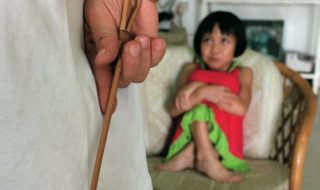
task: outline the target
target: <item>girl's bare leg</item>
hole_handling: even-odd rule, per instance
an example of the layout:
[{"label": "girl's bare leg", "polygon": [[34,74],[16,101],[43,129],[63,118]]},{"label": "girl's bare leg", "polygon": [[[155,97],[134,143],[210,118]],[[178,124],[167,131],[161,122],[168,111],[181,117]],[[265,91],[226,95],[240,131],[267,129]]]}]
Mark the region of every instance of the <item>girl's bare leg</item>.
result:
[{"label": "girl's bare leg", "polygon": [[196,150],[195,167],[201,172],[205,174],[210,178],[218,182],[225,183],[236,183],[242,181],[242,177],[232,172],[227,169],[220,163],[218,154],[212,145],[209,139],[208,127],[206,122],[195,122],[192,126],[192,132],[194,140]]},{"label": "girl's bare leg", "polygon": [[155,169],[168,171],[175,172],[194,167],[194,157],[195,159],[194,150],[194,143],[192,142],[188,144],[187,147],[169,161],[155,166]]}]

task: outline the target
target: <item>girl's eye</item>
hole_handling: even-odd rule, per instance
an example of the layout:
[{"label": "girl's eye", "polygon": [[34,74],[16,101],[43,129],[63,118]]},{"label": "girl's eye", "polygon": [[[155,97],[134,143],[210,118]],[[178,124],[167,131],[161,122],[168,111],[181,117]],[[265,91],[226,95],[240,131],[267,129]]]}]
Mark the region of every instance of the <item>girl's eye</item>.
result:
[{"label": "girl's eye", "polygon": [[204,37],[202,41],[204,43],[210,43],[211,42],[211,38],[209,37]]},{"label": "girl's eye", "polygon": [[221,41],[223,44],[227,44],[229,41],[230,40],[226,37],[223,37],[221,40]]}]

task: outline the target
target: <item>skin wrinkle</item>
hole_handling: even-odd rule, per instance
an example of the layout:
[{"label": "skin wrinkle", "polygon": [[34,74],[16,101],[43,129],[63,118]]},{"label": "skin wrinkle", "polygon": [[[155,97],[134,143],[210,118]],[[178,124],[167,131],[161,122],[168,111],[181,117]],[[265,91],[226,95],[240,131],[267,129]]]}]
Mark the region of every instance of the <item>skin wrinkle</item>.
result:
[{"label": "skin wrinkle", "polygon": [[[104,4],[104,5],[110,12],[113,17],[112,17],[117,26],[119,27],[120,23],[120,19],[121,15],[120,14],[122,10],[121,8],[123,7],[119,6],[119,2],[120,1],[115,1],[118,2],[118,3],[116,3],[113,1],[112,0],[110,4],[105,2],[105,0],[103,4]],[[108,6],[114,7],[116,7],[112,9]],[[106,9],[105,12],[107,12]],[[119,14],[114,14],[117,13]]]}]

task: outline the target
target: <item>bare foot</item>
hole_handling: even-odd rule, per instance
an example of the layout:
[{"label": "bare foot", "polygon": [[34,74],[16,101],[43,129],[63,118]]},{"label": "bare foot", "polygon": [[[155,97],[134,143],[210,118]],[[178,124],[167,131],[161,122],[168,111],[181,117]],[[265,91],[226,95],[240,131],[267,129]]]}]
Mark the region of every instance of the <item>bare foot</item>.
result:
[{"label": "bare foot", "polygon": [[210,178],[217,182],[224,183],[238,183],[242,181],[244,179],[240,175],[236,175],[236,174],[223,167],[223,166],[217,158],[215,154],[213,153],[216,151],[210,151],[198,156],[197,154],[196,167],[198,170],[206,175]]},{"label": "bare foot", "polygon": [[160,164],[156,165],[154,168],[158,170],[163,170],[173,172],[175,172],[194,167],[194,157],[195,159],[194,152],[194,143],[192,142],[182,151],[170,160],[167,162]]}]

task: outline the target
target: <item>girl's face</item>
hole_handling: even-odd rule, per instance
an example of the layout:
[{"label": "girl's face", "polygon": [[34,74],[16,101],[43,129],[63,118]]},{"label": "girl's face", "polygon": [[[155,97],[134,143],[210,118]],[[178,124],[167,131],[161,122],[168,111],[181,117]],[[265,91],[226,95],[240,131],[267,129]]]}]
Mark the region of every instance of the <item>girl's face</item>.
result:
[{"label": "girl's face", "polygon": [[213,28],[211,33],[208,33],[204,34],[202,39],[201,46],[201,56],[203,60],[208,67],[213,70],[223,71],[227,71],[234,57],[234,54],[236,46],[236,39],[234,35],[232,35],[222,34],[218,25],[219,24],[215,24]]}]

